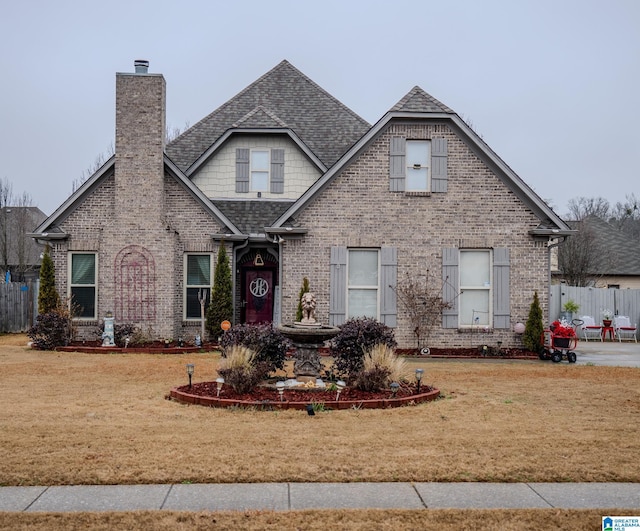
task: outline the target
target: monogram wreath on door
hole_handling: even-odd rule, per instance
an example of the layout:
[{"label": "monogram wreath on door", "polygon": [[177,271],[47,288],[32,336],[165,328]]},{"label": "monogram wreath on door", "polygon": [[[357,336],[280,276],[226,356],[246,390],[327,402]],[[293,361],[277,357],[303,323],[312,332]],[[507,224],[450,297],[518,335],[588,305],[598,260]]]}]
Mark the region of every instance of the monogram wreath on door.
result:
[{"label": "monogram wreath on door", "polygon": [[269,286],[267,280],[260,277],[256,277],[250,284],[249,289],[252,296],[252,302],[254,307],[257,311],[261,311],[266,301],[266,296],[269,290]]}]

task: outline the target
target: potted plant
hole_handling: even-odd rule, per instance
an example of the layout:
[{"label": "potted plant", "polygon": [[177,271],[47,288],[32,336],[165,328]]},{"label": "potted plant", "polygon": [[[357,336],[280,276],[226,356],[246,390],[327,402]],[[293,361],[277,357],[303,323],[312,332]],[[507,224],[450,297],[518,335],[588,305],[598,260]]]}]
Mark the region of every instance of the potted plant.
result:
[{"label": "potted plant", "polygon": [[610,327],[612,322],[613,316],[613,312],[609,309],[605,309],[602,311],[603,319],[603,325],[606,327]]},{"label": "potted plant", "polygon": [[573,318],[573,314],[577,313],[579,309],[579,306],[574,300],[568,299],[563,306],[563,312],[560,317],[564,319],[568,322],[571,322]]}]

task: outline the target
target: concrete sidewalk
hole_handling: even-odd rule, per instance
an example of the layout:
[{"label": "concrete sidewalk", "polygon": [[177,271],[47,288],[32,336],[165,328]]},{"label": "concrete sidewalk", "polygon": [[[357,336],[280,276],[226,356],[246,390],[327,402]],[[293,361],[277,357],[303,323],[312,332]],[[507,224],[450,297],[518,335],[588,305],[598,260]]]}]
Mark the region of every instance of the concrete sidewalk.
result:
[{"label": "concrete sidewalk", "polygon": [[29,512],[79,512],[158,510],[187,511],[223,511],[266,510],[279,511],[313,509],[439,509],[443,508],[472,509],[564,508],[569,509],[637,509],[640,515],[640,484],[636,483],[265,483],[261,484],[203,484],[115,485],[0,487],[0,511]]}]

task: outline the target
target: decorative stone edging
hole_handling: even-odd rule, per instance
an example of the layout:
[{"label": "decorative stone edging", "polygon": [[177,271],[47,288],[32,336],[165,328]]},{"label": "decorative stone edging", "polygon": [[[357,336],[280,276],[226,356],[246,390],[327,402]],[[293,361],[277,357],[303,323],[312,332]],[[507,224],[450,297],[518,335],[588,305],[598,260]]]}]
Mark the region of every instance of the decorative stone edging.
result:
[{"label": "decorative stone edging", "polygon": [[[170,398],[182,403],[220,408],[239,407],[245,408],[290,409],[305,410],[313,401],[300,402],[280,401],[252,401],[196,395],[181,391],[177,388],[173,388],[170,392]],[[362,409],[378,409],[391,408],[421,403],[437,399],[440,395],[440,391],[436,388],[428,392],[403,397],[380,399],[327,401],[321,402],[326,409],[344,410],[353,408]]]}]

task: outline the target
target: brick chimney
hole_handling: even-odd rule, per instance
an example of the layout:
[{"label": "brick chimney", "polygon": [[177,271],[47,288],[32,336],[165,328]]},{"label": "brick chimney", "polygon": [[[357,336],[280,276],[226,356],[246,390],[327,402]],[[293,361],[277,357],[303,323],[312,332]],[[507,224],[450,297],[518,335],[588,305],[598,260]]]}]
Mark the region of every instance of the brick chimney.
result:
[{"label": "brick chimney", "polygon": [[115,207],[116,218],[121,223],[132,228],[148,226],[149,223],[161,219],[164,208],[164,167],[163,158],[165,141],[166,89],[165,78],[160,74],[148,74],[148,60],[135,60],[135,73],[116,73],[116,80]]}]

